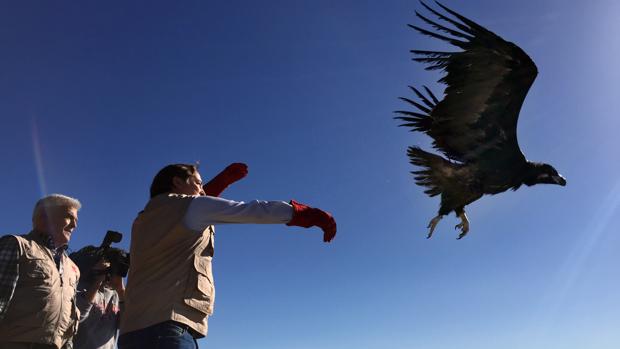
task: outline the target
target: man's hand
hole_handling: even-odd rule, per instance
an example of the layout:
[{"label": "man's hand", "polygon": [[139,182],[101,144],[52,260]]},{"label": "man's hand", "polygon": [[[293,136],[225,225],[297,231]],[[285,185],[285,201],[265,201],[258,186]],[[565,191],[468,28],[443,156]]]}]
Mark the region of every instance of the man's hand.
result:
[{"label": "man's hand", "polygon": [[248,166],[243,163],[233,163],[226,168],[207,183],[203,187],[205,195],[214,196],[218,196],[231,184],[247,176],[248,172]]},{"label": "man's hand", "polygon": [[111,266],[110,262],[109,262],[104,259],[102,259],[93,267],[91,272],[95,275],[93,284],[97,284],[97,288],[99,288],[106,278],[106,272],[110,267]]},{"label": "man's hand", "polygon": [[120,301],[124,301],[125,291],[125,286],[123,282],[123,278],[121,276],[117,275],[112,275],[109,282],[109,286],[117,292]]},{"label": "man's hand", "polygon": [[323,238],[323,242],[330,242],[335,237],[337,229],[336,222],[330,213],[321,210],[317,208],[313,208],[295,201],[296,200],[291,200],[290,204],[293,206],[294,211],[292,219],[286,224],[289,226],[298,226],[306,228],[313,226],[317,226],[322,229],[324,233]]},{"label": "man's hand", "polygon": [[102,258],[91,270],[90,272],[94,274],[93,282],[89,287],[86,293],[86,298],[89,303],[93,303],[98,290],[105,281],[107,272],[106,272],[110,267],[110,263]]}]

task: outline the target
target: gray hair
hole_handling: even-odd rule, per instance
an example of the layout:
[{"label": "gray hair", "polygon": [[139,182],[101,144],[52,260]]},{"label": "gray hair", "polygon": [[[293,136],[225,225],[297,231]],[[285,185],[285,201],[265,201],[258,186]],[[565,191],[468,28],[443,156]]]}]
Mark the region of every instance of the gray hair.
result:
[{"label": "gray hair", "polygon": [[77,199],[67,196],[60,194],[52,194],[39,199],[34,207],[32,219],[33,223],[37,217],[41,215],[42,211],[54,207],[61,207],[74,208],[78,211],[81,207],[81,203]]}]

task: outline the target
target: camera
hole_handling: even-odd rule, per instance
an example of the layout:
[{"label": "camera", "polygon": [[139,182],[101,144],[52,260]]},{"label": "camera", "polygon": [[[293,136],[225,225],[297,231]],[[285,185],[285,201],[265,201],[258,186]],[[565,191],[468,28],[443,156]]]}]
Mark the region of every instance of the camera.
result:
[{"label": "camera", "polygon": [[103,258],[110,263],[110,268],[106,272],[106,274],[115,275],[125,277],[128,271],[130,262],[129,254],[127,251],[120,249],[111,247],[111,243],[119,243],[122,239],[122,233],[109,230],[106,234],[102,243],[99,249]]},{"label": "camera", "polygon": [[[90,281],[97,275],[105,274],[108,278],[111,276],[117,276],[126,277],[130,263],[130,257],[128,252],[122,249],[111,247],[112,243],[119,243],[122,239],[122,233],[109,230],[106,234],[101,245],[97,247],[91,245],[83,248],[76,252],[71,253],[69,256],[78,266],[82,274],[82,280]],[[95,272],[92,268],[102,259],[110,263],[110,267],[108,269]]]}]

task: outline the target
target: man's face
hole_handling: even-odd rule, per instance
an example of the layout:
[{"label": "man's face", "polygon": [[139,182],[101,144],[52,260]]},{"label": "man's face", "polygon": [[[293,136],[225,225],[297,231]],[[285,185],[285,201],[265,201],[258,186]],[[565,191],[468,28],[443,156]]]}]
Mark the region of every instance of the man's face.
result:
[{"label": "man's face", "polygon": [[178,177],[173,178],[173,183],[174,187],[173,189],[175,194],[195,195],[193,196],[200,195],[205,195],[202,186],[202,180],[200,175],[197,171],[185,181]]},{"label": "man's face", "polygon": [[78,218],[76,208],[62,207],[53,207],[46,210],[43,218],[45,227],[47,232],[53,239],[57,247],[67,245],[73,231],[77,226]]}]

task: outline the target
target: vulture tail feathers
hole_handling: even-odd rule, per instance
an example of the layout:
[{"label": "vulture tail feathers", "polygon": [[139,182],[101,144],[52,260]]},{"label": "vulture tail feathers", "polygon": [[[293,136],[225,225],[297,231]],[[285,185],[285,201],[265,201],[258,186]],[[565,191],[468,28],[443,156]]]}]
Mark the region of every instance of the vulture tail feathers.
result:
[{"label": "vulture tail feathers", "polygon": [[427,188],[424,192],[431,197],[444,193],[448,178],[443,178],[442,174],[452,169],[446,167],[452,166],[450,163],[439,156],[427,152],[417,147],[409,147],[407,153],[410,159],[410,163],[414,165],[422,168],[422,170],[412,171],[416,184]]}]

